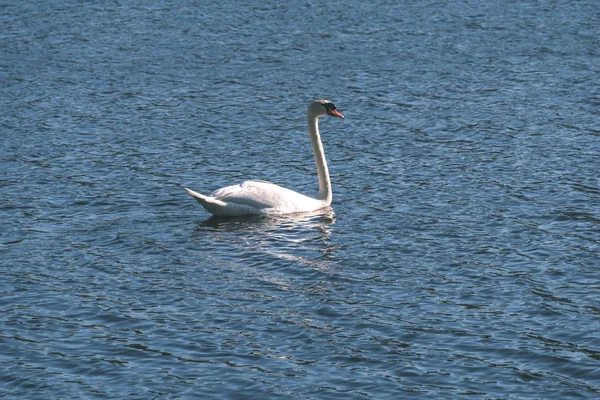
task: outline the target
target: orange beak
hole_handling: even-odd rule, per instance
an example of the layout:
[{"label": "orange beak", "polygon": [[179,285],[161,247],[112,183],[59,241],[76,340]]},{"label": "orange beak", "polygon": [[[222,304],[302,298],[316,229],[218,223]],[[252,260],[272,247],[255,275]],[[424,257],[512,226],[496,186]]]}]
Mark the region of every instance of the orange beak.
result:
[{"label": "orange beak", "polygon": [[328,115],[329,115],[341,118],[343,119],[344,117],[339,111],[335,110],[328,110]]}]

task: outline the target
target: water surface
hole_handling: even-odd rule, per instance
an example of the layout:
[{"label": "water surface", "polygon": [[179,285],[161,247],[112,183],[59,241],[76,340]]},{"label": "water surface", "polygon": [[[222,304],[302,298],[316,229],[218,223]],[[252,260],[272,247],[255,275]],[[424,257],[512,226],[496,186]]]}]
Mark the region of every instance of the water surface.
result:
[{"label": "water surface", "polygon": [[[2,230],[0,238],[0,396],[8,398],[302,398],[306,399],[419,398],[594,398],[600,395],[600,227],[599,30],[600,10],[594,2],[454,2],[265,2],[255,6],[226,1],[209,5],[191,0],[175,4],[128,1],[112,3],[10,2],[0,5],[0,171]],[[267,180],[309,194],[317,192],[317,178],[306,130],[305,109],[313,98],[331,98],[347,118],[320,121],[333,184],[333,209],[311,215],[277,218],[212,219],[181,187],[206,192],[250,178]]]}]

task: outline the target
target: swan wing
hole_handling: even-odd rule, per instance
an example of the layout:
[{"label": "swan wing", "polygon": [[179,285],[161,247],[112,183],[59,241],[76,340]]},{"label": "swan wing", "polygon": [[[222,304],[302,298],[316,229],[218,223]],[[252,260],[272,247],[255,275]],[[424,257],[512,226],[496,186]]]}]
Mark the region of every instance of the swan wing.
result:
[{"label": "swan wing", "polygon": [[327,205],[324,201],[312,198],[268,182],[252,181],[247,181],[239,185],[228,186],[217,190],[209,196],[203,195],[186,188],[189,194],[193,196],[207,210],[215,215],[224,216],[257,215],[275,215],[312,211],[322,208]]},{"label": "swan wing", "polygon": [[228,203],[211,196],[203,195],[187,188],[183,188],[193,197],[208,211],[214,215],[221,216],[259,215],[262,214],[261,210],[247,205],[233,203],[235,202]]},{"label": "swan wing", "polygon": [[276,209],[300,202],[306,197],[293,191],[268,182],[251,181],[247,181],[241,184],[229,186],[219,189],[211,194],[211,197],[228,204],[233,203],[248,206],[257,209]]}]

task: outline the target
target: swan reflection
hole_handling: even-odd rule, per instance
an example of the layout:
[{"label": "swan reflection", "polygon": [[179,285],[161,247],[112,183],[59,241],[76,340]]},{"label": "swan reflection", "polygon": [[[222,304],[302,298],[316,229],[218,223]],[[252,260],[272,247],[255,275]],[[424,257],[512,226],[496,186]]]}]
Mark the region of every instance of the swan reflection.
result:
[{"label": "swan reflection", "polygon": [[310,212],[266,217],[262,216],[222,217],[213,216],[198,225],[197,231],[220,233],[226,236],[220,236],[218,240],[225,240],[226,247],[235,246],[229,250],[240,255],[240,249],[247,258],[248,263],[273,263],[273,258],[296,262],[321,271],[328,270],[332,261],[335,246],[330,243],[335,218],[333,209],[328,207],[323,209]]},{"label": "swan reflection", "polygon": [[258,230],[271,229],[288,226],[292,226],[308,228],[313,227],[333,225],[335,221],[334,213],[332,207],[327,207],[316,211],[272,216],[262,216],[254,215],[250,216],[226,217],[212,216],[199,224],[204,227],[209,227],[221,231],[249,231],[253,232]]}]

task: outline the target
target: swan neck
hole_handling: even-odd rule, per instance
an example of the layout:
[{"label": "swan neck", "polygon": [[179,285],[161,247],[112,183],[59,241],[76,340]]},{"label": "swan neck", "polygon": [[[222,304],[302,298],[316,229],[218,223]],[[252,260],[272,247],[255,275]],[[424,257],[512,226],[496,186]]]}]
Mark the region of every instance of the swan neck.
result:
[{"label": "swan neck", "polygon": [[320,137],[318,125],[318,117],[310,115],[308,115],[308,119],[309,133],[315,159],[319,181],[319,188],[318,199],[324,201],[326,206],[331,204],[332,196],[331,184],[327,164],[323,147]]}]

